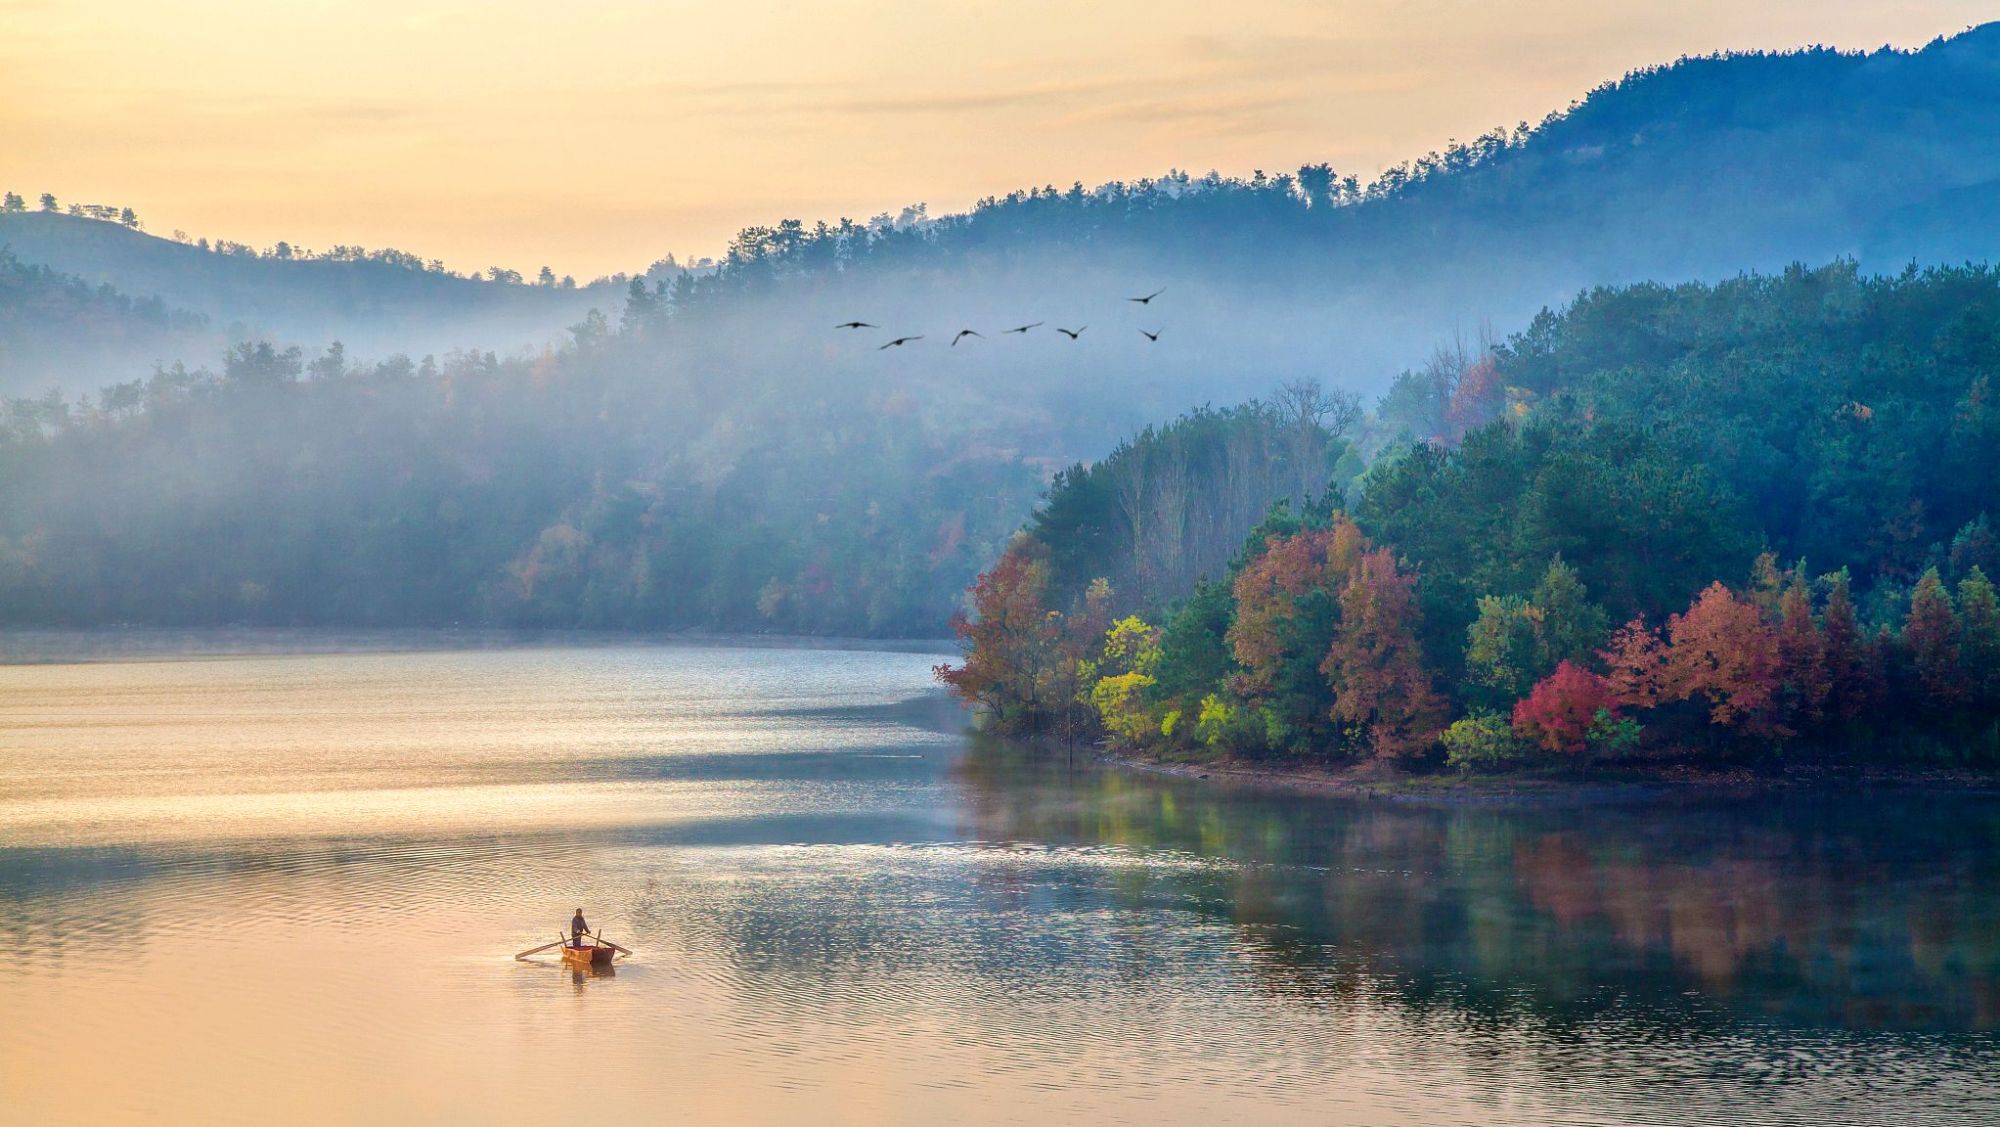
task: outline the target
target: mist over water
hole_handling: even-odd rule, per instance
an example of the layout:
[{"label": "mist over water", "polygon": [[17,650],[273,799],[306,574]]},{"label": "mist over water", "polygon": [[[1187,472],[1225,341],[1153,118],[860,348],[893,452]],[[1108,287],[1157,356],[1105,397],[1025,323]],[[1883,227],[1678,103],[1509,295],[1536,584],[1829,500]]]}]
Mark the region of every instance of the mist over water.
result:
[{"label": "mist over water", "polygon": [[[599,1121],[1307,1123],[1979,1123],[2000,1097],[2000,923],[1989,900],[2000,806],[1993,797],[1659,801],[1591,808],[1427,808],[1326,798],[1111,771],[961,736],[961,715],[927,686],[932,654],[628,645],[54,664],[0,668],[0,933],[19,954],[0,965],[0,1086],[23,1121],[545,1122],[585,1111]],[[638,954],[601,977],[510,956],[549,939],[580,903],[594,925]]]}]

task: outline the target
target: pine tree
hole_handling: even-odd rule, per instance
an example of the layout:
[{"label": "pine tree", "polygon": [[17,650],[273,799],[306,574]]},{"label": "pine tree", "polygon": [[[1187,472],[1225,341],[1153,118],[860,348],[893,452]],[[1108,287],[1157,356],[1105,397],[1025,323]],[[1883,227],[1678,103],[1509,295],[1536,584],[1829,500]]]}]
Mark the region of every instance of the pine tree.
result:
[{"label": "pine tree", "polygon": [[1779,604],[1779,623],[1777,629],[1779,672],[1784,711],[1790,716],[1805,724],[1816,724],[1821,719],[1830,689],[1825,638],[1813,614],[1809,588],[1802,563],[1789,573]]},{"label": "pine tree", "polygon": [[1968,694],[1964,672],[1960,667],[1960,623],[1949,593],[1945,588],[1936,567],[1926,570],[1913,590],[1901,640],[1913,663],[1924,695],[1935,704],[1953,706],[1962,703]]},{"label": "pine tree", "polygon": [[1844,722],[1855,721],[1865,714],[1879,698],[1880,680],[1877,666],[1871,656],[1871,646],[1859,623],[1852,599],[1850,573],[1845,568],[1821,577],[1827,591],[1822,623],[1823,661],[1828,684],[1828,702],[1832,713]]},{"label": "pine tree", "polygon": [[1536,614],[1535,623],[1538,675],[1552,671],[1564,660],[1587,666],[1604,641],[1607,622],[1604,610],[1589,600],[1587,591],[1576,570],[1557,556],[1550,564],[1531,599]]}]

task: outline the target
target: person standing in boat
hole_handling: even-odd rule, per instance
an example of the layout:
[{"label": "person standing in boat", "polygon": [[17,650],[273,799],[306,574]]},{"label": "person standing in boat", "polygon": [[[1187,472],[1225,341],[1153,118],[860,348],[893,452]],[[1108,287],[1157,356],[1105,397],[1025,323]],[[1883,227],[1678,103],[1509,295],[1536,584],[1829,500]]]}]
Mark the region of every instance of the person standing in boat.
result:
[{"label": "person standing in boat", "polygon": [[583,937],[589,930],[581,907],[576,907],[570,926],[573,946],[581,946]]}]

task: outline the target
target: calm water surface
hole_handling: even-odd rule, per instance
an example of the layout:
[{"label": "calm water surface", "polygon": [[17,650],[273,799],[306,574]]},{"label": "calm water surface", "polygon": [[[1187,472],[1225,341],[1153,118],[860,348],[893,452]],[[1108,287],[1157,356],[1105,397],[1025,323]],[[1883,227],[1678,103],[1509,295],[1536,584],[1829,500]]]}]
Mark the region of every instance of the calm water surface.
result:
[{"label": "calm water surface", "polygon": [[[2000,1109],[2000,799],[1889,796],[1646,803],[1594,809],[1410,808],[1091,769],[966,740],[957,711],[928,688],[929,654],[637,646],[98,663],[0,669],[0,1122],[19,1123],[996,1123],[1273,1124],[1996,1123]],[[638,956],[597,977],[511,954],[552,938],[574,906]]]}]

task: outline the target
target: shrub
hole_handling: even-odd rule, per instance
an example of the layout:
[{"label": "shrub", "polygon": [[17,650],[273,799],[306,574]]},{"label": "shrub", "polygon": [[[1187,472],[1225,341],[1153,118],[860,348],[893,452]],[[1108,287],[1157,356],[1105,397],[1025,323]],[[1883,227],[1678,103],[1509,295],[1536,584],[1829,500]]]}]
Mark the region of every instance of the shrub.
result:
[{"label": "shrub", "polygon": [[1266,724],[1261,710],[1232,703],[1212,693],[1203,697],[1195,732],[1196,738],[1209,749],[1224,753],[1252,753],[1266,746]]},{"label": "shrub", "polygon": [[1532,755],[1533,748],[1515,735],[1507,718],[1495,712],[1477,711],[1451,724],[1440,738],[1446,750],[1447,763],[1464,771],[1510,765],[1523,761]]},{"label": "shrub", "polygon": [[1633,718],[1620,716],[1608,708],[1601,707],[1597,711],[1586,734],[1586,742],[1590,751],[1599,758],[1617,758],[1628,755],[1637,749],[1644,728]]},{"label": "shrub", "polygon": [[1137,671],[1100,678],[1091,689],[1090,698],[1105,728],[1128,742],[1136,744],[1147,742],[1161,728],[1147,707],[1146,692],[1154,683],[1153,678]]}]

